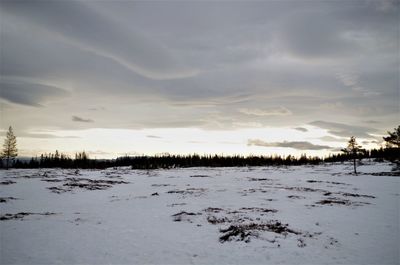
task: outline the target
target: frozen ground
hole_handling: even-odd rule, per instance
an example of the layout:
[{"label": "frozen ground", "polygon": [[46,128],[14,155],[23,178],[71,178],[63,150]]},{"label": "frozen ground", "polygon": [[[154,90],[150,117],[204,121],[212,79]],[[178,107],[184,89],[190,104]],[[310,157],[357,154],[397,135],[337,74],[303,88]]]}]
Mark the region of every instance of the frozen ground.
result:
[{"label": "frozen ground", "polygon": [[7,264],[168,264],[384,264],[399,264],[400,241],[399,220],[400,178],[391,172],[392,166],[387,163],[364,162],[359,168],[361,175],[351,175],[351,164],[342,164],[310,166],[237,168],[199,168],[141,171],[124,168],[101,170],[71,170],[53,169],[0,171],[0,264]]}]

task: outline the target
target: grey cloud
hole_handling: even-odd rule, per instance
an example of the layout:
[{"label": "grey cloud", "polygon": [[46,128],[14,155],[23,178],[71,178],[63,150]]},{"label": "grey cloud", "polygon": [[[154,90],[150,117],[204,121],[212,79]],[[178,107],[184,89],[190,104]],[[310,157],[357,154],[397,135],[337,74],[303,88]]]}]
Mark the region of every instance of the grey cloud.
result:
[{"label": "grey cloud", "polygon": [[49,139],[59,138],[68,139],[78,139],[81,137],[75,136],[60,136],[52,134],[40,133],[21,133],[17,136],[19,137],[26,138],[32,138]]},{"label": "grey cloud", "polygon": [[356,92],[360,93],[364,96],[369,97],[375,97],[381,93],[375,90],[372,90],[363,86],[360,81],[360,77],[359,74],[349,71],[351,72],[341,72],[337,73],[337,77],[343,84],[345,86],[351,89]]},{"label": "grey cloud", "polygon": [[354,51],[357,47],[355,44],[346,39],[341,36],[341,32],[339,27],[342,23],[331,17],[329,13],[324,10],[317,12],[309,11],[305,12],[301,12],[292,16],[285,24],[285,30],[281,31],[280,36],[280,44],[286,47],[290,51],[297,55],[307,57],[328,57],[342,55],[342,56]]},{"label": "grey cloud", "polygon": [[91,123],[95,121],[94,120],[86,118],[84,118],[77,116],[72,116],[72,121],[77,122]]},{"label": "grey cloud", "polygon": [[338,138],[330,136],[322,136],[324,137],[320,137],[319,139],[324,141],[331,142],[344,142],[348,140],[349,139],[343,138]]},{"label": "grey cloud", "polygon": [[355,87],[358,85],[359,79],[358,75],[354,73],[337,73],[337,76],[340,81],[342,81],[345,86],[354,87]]},{"label": "grey cloud", "polygon": [[301,127],[297,127],[293,129],[303,132],[307,132],[308,130],[308,129]]},{"label": "grey cloud", "polygon": [[135,32],[129,27],[125,28],[82,2],[78,1],[1,1],[2,8],[7,12],[11,13],[37,25],[53,34],[62,36],[69,43],[83,49],[112,60],[131,70],[148,78],[161,79],[178,78],[190,76],[196,74],[195,70],[179,67],[177,62],[160,43],[147,37],[139,32]]},{"label": "grey cloud", "polygon": [[363,145],[374,144],[379,146],[380,145],[386,142],[382,140],[378,141],[376,140],[372,140],[370,141],[363,141],[361,142]]},{"label": "grey cloud", "polygon": [[94,107],[88,108],[88,110],[95,111],[105,111],[106,109],[107,108],[101,106],[99,107]]},{"label": "grey cloud", "polygon": [[[398,119],[398,44],[396,36],[398,29],[398,3],[389,8],[363,1],[352,1],[345,5],[336,1],[302,1],[296,2],[280,1],[198,2],[66,1],[5,1],[1,1],[2,31],[1,75],[23,77],[71,90],[71,99],[66,99],[64,106],[51,106],[40,112],[25,114],[30,117],[20,121],[20,126],[55,126],[65,129],[79,129],[83,124],[67,122],[70,109],[74,109],[75,113],[86,113],[90,107],[104,106],[108,111],[91,111],[90,116],[97,123],[86,123],[86,128],[152,128],[191,127],[211,129],[225,129],[290,126],[294,124],[305,124],[311,120],[346,120],[349,124],[377,126],[363,122],[368,119],[380,120],[379,127],[390,129]],[[10,99],[29,105],[38,105],[64,96],[58,94],[56,89],[31,89],[29,83],[15,92],[2,88],[2,93]],[[292,115],[267,115],[273,106],[287,106]],[[12,104],[9,117],[23,116],[22,111]],[[343,135],[344,128],[330,130]],[[289,114],[288,110],[274,113]]]},{"label": "grey cloud", "polygon": [[[81,137],[75,136],[61,136],[49,133],[45,133],[27,132],[20,131],[16,134],[17,138],[21,137],[22,138],[29,138],[48,139],[54,139],[58,138],[69,139],[77,139]],[[6,131],[4,130],[0,130],[0,134],[1,136],[5,136],[6,135]]]},{"label": "grey cloud", "polygon": [[266,108],[262,109],[256,108],[242,108],[238,110],[239,112],[247,115],[262,116],[282,116],[291,115],[292,113],[291,111],[286,108],[282,107],[277,107],[279,108]]},{"label": "grey cloud", "polygon": [[334,152],[342,152],[343,150],[343,148],[338,147],[336,148],[332,148],[331,151]]},{"label": "grey cloud", "polygon": [[161,121],[157,119],[151,119],[153,120],[143,121],[135,121],[130,124],[130,128],[139,129],[150,128],[154,129],[159,128],[190,128],[201,127],[204,123],[204,121],[198,120],[183,120],[169,119]]},{"label": "grey cloud", "polygon": [[328,130],[329,133],[336,136],[343,137],[348,137],[352,136],[368,138],[372,138],[373,137],[369,134],[377,131],[376,129],[367,127],[348,125],[340,123],[321,121],[315,121],[310,123],[311,125],[319,127]]},{"label": "grey cloud", "polygon": [[215,107],[225,105],[234,105],[251,101],[252,100],[252,96],[251,94],[241,93],[233,93],[231,94],[224,95],[218,96],[218,97],[214,95],[212,98],[210,94],[209,96],[205,98],[200,98],[196,100],[195,100],[188,98],[183,100],[179,100],[179,102],[175,97],[176,102],[172,99],[171,105],[177,107]]},{"label": "grey cloud", "polygon": [[369,120],[365,121],[365,123],[372,124],[377,124],[381,123],[378,121],[372,120]]},{"label": "grey cloud", "polygon": [[[379,7],[383,1],[351,1],[344,5],[341,3],[332,1],[319,4],[311,3],[308,5],[303,5],[304,9],[294,9],[289,15],[284,24],[284,30],[280,29],[280,34],[281,39],[279,43],[294,54],[307,58],[335,58],[347,56],[353,57],[355,55],[373,49],[380,49],[384,47],[383,43],[387,43],[386,48],[393,52],[395,49],[394,39],[390,36],[398,25],[398,17],[399,5],[397,0],[392,6],[390,10],[384,10]],[[378,44],[382,39],[382,43]]]},{"label": "grey cloud", "polygon": [[249,139],[248,141],[248,145],[250,146],[255,145],[253,146],[270,147],[278,147],[291,148],[301,150],[319,150],[332,149],[332,147],[325,145],[318,145],[305,141],[297,141],[289,142],[291,141],[277,142],[267,142],[257,139]]},{"label": "grey cloud", "polygon": [[0,81],[0,97],[10,102],[30,106],[39,107],[48,100],[66,97],[69,93],[63,89],[53,86],[37,83],[37,82],[21,78],[11,78],[3,76]]}]

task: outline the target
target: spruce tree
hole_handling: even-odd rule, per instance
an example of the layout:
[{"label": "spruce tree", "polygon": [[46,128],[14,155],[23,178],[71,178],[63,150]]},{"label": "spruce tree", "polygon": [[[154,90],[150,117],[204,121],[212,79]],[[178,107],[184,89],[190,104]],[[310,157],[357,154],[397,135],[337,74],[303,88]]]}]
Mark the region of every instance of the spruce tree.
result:
[{"label": "spruce tree", "polygon": [[395,147],[400,148],[400,125],[396,128],[395,128],[393,132],[390,132],[388,131],[389,136],[385,137],[382,138],[387,142],[387,146],[390,147]]},{"label": "spruce tree", "polygon": [[17,145],[16,136],[14,135],[12,127],[10,126],[8,131],[6,135],[6,138],[3,145],[3,150],[1,154],[1,158],[6,160],[6,169],[8,169],[10,165],[10,161],[13,161],[18,154],[17,151]]}]

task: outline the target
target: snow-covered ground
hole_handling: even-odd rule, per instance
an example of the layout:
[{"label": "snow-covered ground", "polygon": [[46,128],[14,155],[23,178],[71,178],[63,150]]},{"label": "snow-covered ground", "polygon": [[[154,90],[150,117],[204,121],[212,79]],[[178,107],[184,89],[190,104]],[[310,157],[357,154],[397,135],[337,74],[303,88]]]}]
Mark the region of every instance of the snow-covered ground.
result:
[{"label": "snow-covered ground", "polygon": [[358,175],[351,174],[352,163],[313,166],[231,168],[198,168],[142,171],[125,168],[101,170],[81,170],[45,169],[0,171],[0,264],[7,264],[178,264],[399,264],[400,241],[399,220],[400,178],[391,172],[392,164],[366,162],[357,169],[362,173]]}]

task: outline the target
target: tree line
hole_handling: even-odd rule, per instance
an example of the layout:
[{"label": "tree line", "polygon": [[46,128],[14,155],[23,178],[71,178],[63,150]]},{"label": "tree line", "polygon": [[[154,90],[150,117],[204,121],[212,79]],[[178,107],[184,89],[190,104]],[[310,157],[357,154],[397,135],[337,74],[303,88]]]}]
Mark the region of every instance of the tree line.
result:
[{"label": "tree line", "polygon": [[172,168],[197,167],[234,167],[257,166],[282,166],[305,165],[315,165],[327,162],[342,162],[355,159],[359,160],[366,158],[374,159],[378,161],[388,160],[395,161],[395,159],[400,157],[400,153],[398,148],[382,148],[378,149],[366,150],[359,152],[355,156],[351,153],[332,154],[325,158],[306,156],[305,154],[297,157],[291,155],[285,156],[274,155],[270,156],[246,156],[236,155],[232,156],[212,155],[170,155],[148,156],[144,155],[140,156],[126,156],[108,160],[90,159],[85,152],[77,153],[74,159],[64,154],[60,154],[57,150],[55,153],[42,154],[41,156],[32,158],[29,160],[16,160],[13,165],[14,168],[83,168],[102,169],[110,167],[115,167],[128,166],[134,169],[149,169]]},{"label": "tree line", "polygon": [[108,160],[94,159],[90,159],[88,154],[85,151],[76,153],[73,158],[65,154],[59,152],[43,154],[38,157],[34,157],[29,160],[14,159],[17,155],[16,139],[10,126],[3,147],[2,158],[5,163],[0,163],[0,167],[7,168],[11,166],[17,168],[86,168],[101,169],[111,167],[128,166],[134,169],[150,169],[184,167],[232,167],[255,166],[275,166],[282,165],[286,166],[297,165],[314,165],[326,162],[341,162],[349,160],[353,160],[355,174],[356,172],[356,161],[365,158],[375,159],[381,161],[384,159],[400,163],[400,126],[392,132],[388,132],[389,136],[383,138],[386,142],[386,148],[367,150],[362,148],[357,143],[355,137],[351,137],[346,148],[344,148],[342,153],[332,154],[324,158],[307,156],[306,154],[296,157],[291,155],[285,156],[274,155],[268,156],[249,156],[235,155],[231,156],[213,155],[180,155],[132,156],[126,156]]}]

